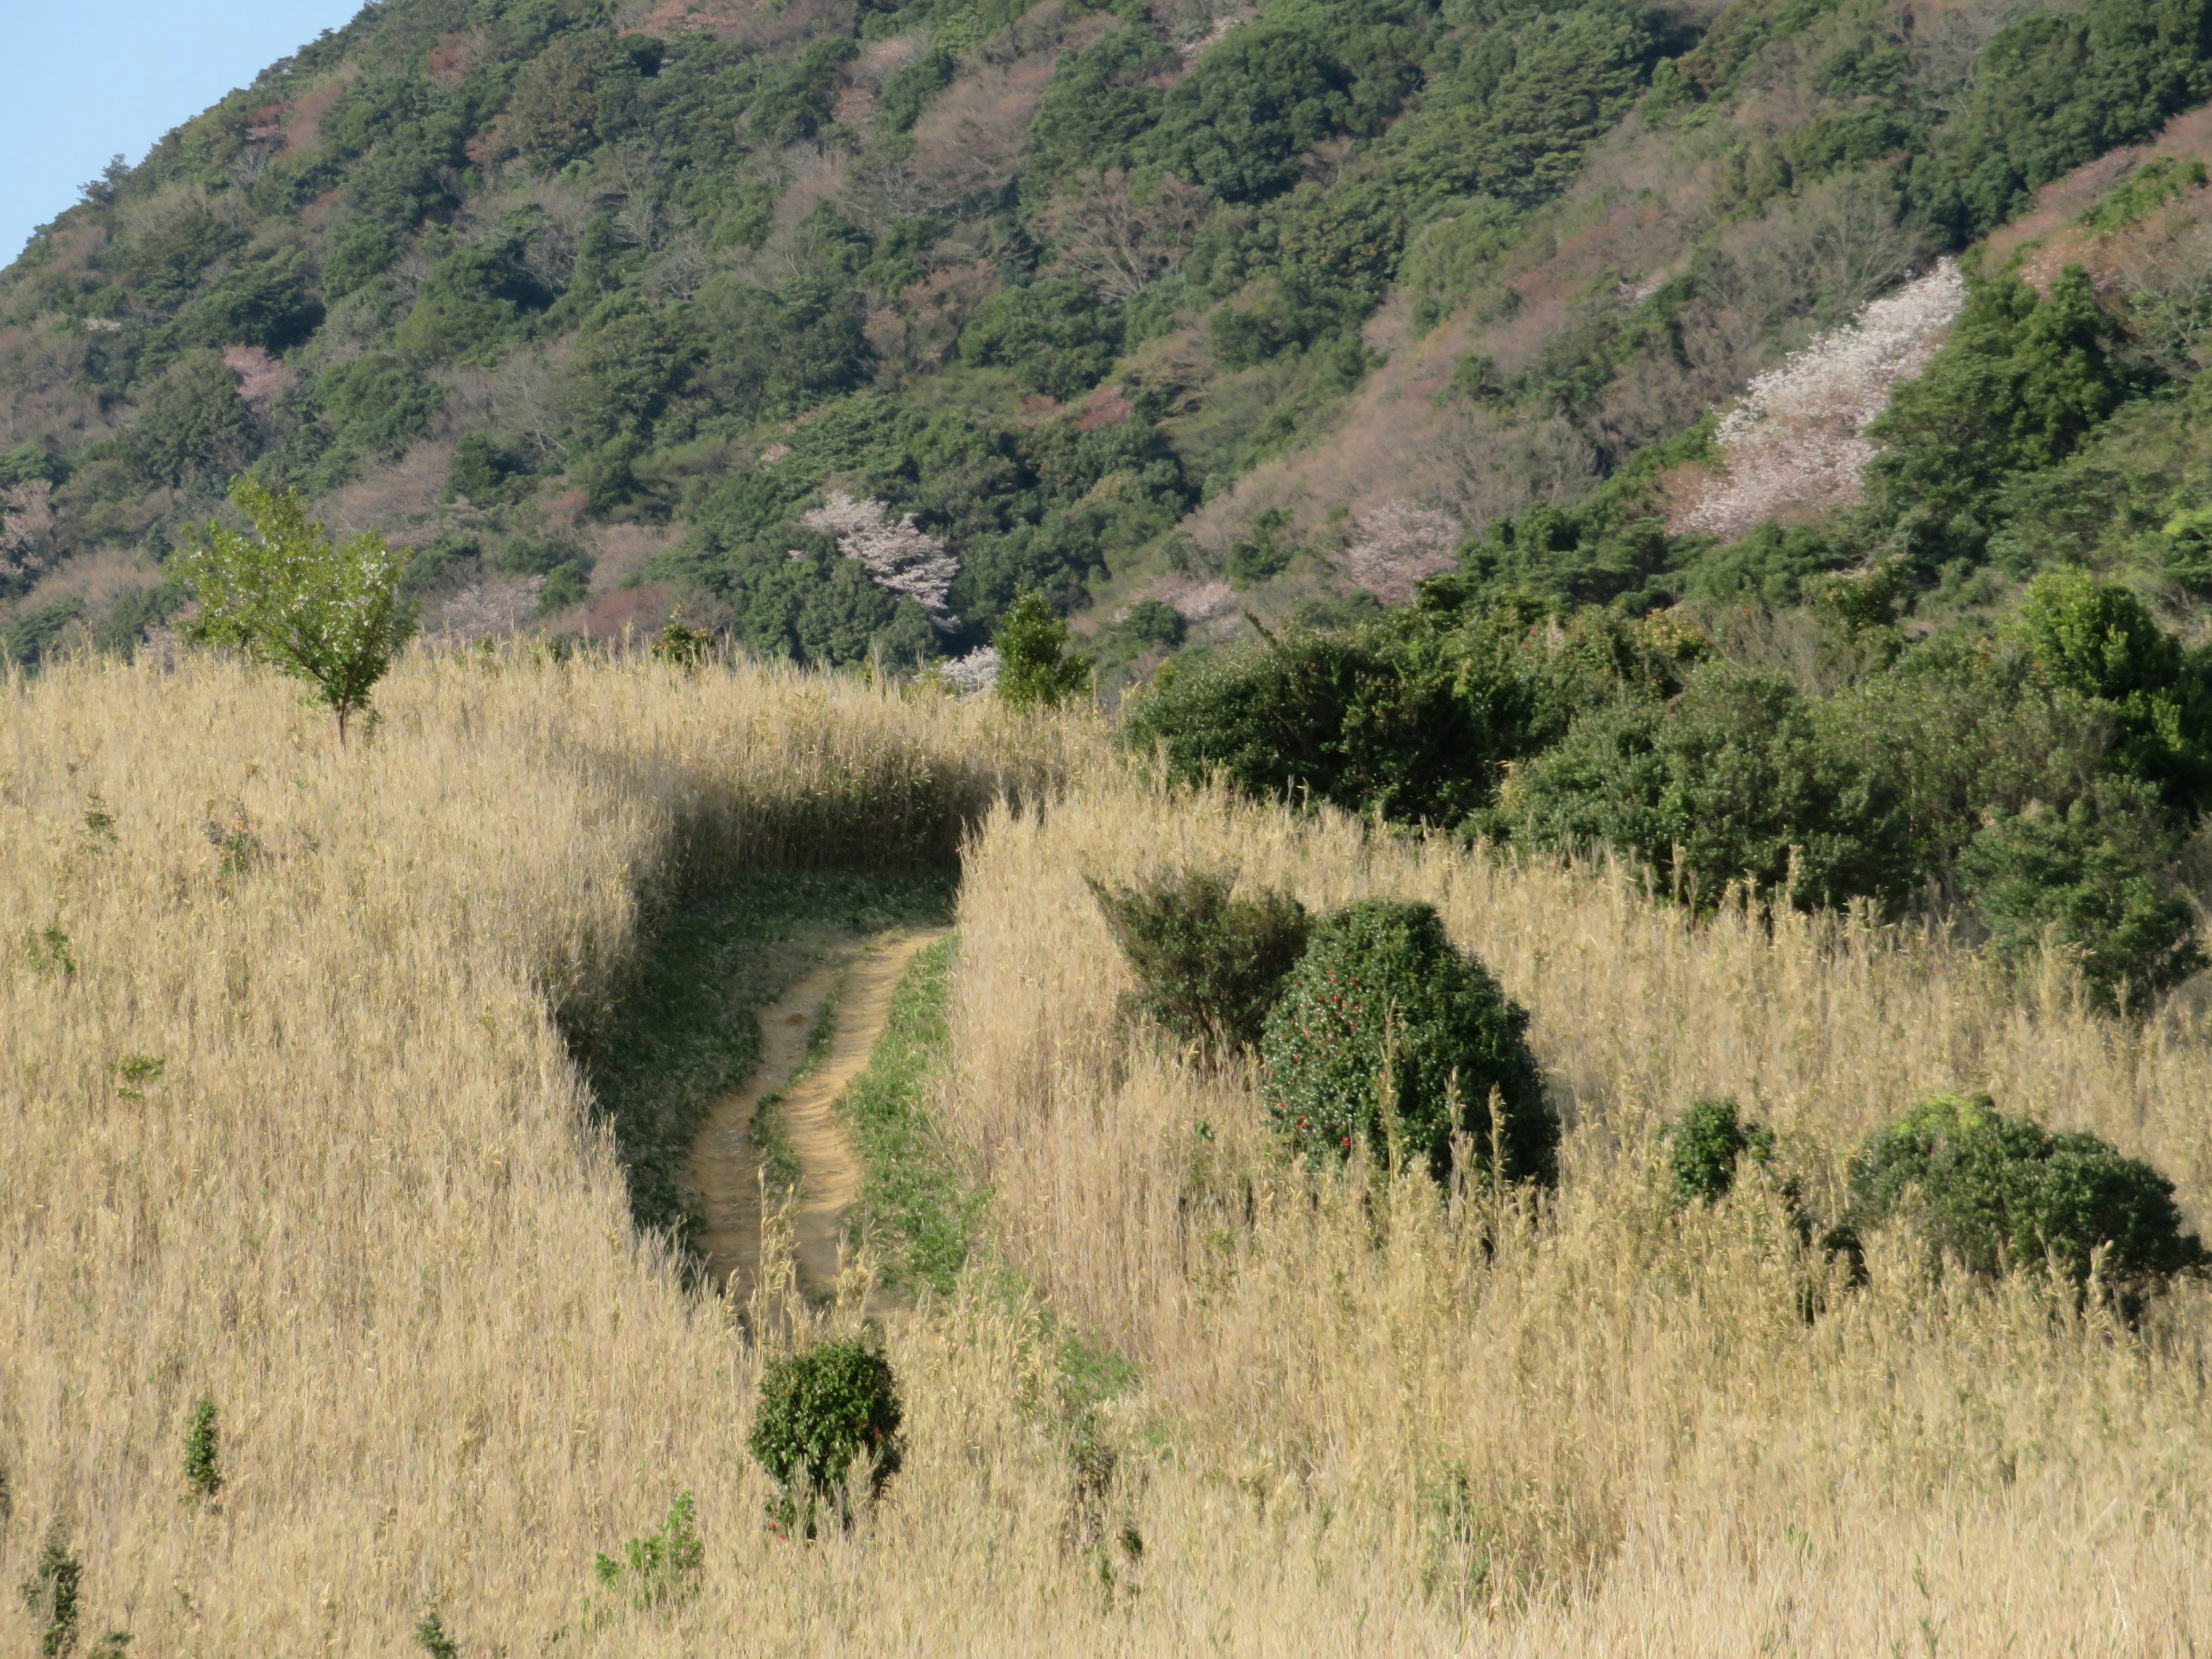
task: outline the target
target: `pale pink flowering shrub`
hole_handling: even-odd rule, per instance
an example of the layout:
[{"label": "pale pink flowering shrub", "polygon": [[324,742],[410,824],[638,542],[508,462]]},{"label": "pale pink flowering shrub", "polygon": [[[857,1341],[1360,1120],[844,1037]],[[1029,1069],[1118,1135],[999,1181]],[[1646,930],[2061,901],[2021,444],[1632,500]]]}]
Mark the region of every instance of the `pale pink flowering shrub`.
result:
[{"label": "pale pink flowering shrub", "polygon": [[511,635],[536,613],[545,577],[540,575],[494,576],[459,590],[445,602],[441,630],[456,643],[469,644],[483,638]]},{"label": "pale pink flowering shrub", "polygon": [[256,345],[234,345],[224,349],[223,362],[241,378],[238,393],[243,402],[263,413],[298,384],[297,372],[263,348]]},{"label": "pale pink flowering shrub", "polygon": [[1386,604],[1401,604],[1410,599],[1420,579],[1455,567],[1456,561],[1454,551],[1462,532],[1462,524],[1448,512],[1422,508],[1403,500],[1394,500],[1361,516],[1357,524],[1353,540],[1332,560],[1340,574]]},{"label": "pale pink flowering shrub", "polygon": [[1832,510],[1860,502],[1862,474],[1877,448],[1864,430],[1885,410],[1893,385],[1924,369],[1965,304],[1966,286],[1954,263],[1948,259],[1888,297],[1868,304],[1851,322],[1825,334],[1752,383],[1718,427],[1714,443],[1722,462],[1719,473],[1678,503],[1669,528],[1735,538],[1771,518]]},{"label": "pale pink flowering shrub", "polygon": [[0,579],[33,574],[46,568],[53,553],[52,534],[59,518],[50,500],[52,486],[46,479],[34,479],[0,492]]},{"label": "pale pink flowering shrub", "polygon": [[881,501],[857,499],[843,491],[831,491],[822,506],[803,515],[804,525],[835,538],[840,555],[860,562],[873,581],[888,591],[915,599],[932,617],[944,617],[951,586],[961,567],[943,542],[920,531],[911,513],[894,522]]}]

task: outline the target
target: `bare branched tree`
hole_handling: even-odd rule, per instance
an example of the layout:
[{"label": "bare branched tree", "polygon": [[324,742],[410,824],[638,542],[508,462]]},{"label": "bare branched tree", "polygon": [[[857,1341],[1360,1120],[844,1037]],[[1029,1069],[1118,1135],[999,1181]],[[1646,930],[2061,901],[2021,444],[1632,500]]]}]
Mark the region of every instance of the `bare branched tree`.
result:
[{"label": "bare branched tree", "polygon": [[1126,173],[1111,171],[1085,182],[1077,191],[1054,203],[1045,217],[1048,233],[1060,250],[1060,267],[1083,278],[1106,298],[1124,302],[1156,278],[1174,269],[1189,252],[1210,210],[1206,192],[1171,176],[1163,179],[1156,194],[1149,200],[1133,199]]}]

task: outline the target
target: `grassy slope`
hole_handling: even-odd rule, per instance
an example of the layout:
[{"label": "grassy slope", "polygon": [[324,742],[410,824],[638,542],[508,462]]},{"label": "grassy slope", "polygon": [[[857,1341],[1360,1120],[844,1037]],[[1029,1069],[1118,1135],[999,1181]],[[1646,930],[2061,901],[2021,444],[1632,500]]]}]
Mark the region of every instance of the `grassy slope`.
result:
[{"label": "grassy slope", "polygon": [[[883,1333],[905,1396],[908,1452],[889,1505],[850,1539],[799,1551],[761,1527],[765,1482],[742,1453],[763,1355],[629,1225],[623,1173],[596,1137],[548,1000],[605,1006],[635,945],[635,896],[707,851],[737,874],[748,848],[920,839],[916,778],[951,812],[1000,732],[989,706],[902,701],[744,667],[684,678],[633,664],[540,672],[415,659],[389,684],[380,737],[343,755],[283,682],[191,658],[173,676],[75,666],[21,690],[0,738],[0,1066],[22,1097],[0,1127],[0,1432],[15,1512],[0,1533],[0,1583],[30,1579],[53,1520],[83,1569],[83,1628],[134,1632],[133,1652],[400,1653],[431,1600],[462,1648],[649,1658],[748,1650],[1097,1654],[1755,1653],[1917,1651],[1940,1621],[1943,1652],[2178,1656],[2212,1643],[2212,1457],[2202,1432],[2212,1297],[2190,1286],[2138,1333],[2083,1317],[2021,1281],[1991,1292],[1928,1279],[1899,1240],[1869,1252],[1873,1283],[1808,1326],[1790,1218],[1759,1192],[1682,1214],[1662,1197],[1653,1126],[1695,1096],[1733,1092],[1771,1121],[1814,1202],[1866,1128],[1931,1089],[1984,1086],[2059,1127],[2092,1129],[2172,1173],[2193,1219],[2212,1201],[2211,1052],[2185,1009],[2122,1026],[2052,994],[2021,1004],[1948,943],[1790,916],[1697,924],[1604,876],[1374,838],[1346,821],[1094,781],[1040,815],[998,814],[970,840],[941,1133],[994,1194],[955,1292]],[[1387,1194],[1305,1182],[1276,1158],[1250,1091],[1129,1048],[1114,1015],[1124,975],[1079,873],[1127,879],[1164,852],[1238,864],[1321,906],[1379,892],[1431,898],[1535,1017],[1533,1038],[1573,1112],[1558,1202],[1525,1228],[1414,1187]],[[650,1530],[688,1489],[706,1553],[681,1599],[588,1623],[593,1555]],[[223,1415],[222,1513],[180,1502],[182,1434],[203,1394]],[[235,788],[271,857],[227,880],[204,832],[210,787]],[[1086,1403],[1053,1334],[1074,1325],[1142,1368],[1118,1397]],[[71,939],[74,975],[23,947],[50,924]],[[162,1077],[125,1095],[118,1061],[161,1054]],[[1042,771],[1061,759],[1035,721],[1018,730]],[[86,836],[86,795],[110,806],[114,838]],[[1049,1300],[1008,1297],[1003,1261]]]}]

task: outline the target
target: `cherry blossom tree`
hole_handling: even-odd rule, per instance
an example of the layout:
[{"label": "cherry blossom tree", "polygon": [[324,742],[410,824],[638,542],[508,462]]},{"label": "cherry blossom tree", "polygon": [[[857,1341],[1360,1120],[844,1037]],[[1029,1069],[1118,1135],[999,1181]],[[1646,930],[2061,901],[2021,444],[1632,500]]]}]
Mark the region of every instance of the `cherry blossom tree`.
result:
[{"label": "cherry blossom tree", "polygon": [[834,537],[840,555],[860,563],[872,581],[887,591],[915,599],[934,619],[951,621],[946,609],[950,589],[961,568],[942,541],[920,531],[911,513],[894,522],[882,501],[859,499],[844,491],[830,491],[823,506],[802,516],[806,526]]},{"label": "cherry blossom tree", "polygon": [[1393,500],[1358,518],[1353,539],[1331,561],[1346,580],[1366,590],[1384,604],[1401,604],[1411,599],[1417,585],[1423,577],[1455,567],[1455,550],[1463,531],[1461,523],[1449,513],[1420,507],[1404,500]]},{"label": "cherry blossom tree", "polygon": [[1864,430],[1887,407],[1893,386],[1924,369],[1966,303],[1966,280],[1948,259],[1891,295],[1866,305],[1851,322],[1820,336],[1778,368],[1754,379],[1715,433],[1720,466],[1711,479],[1679,501],[1671,523],[1674,530],[1702,532],[1733,539],[1772,517],[1834,510],[1862,501],[1861,476],[1877,449]]}]

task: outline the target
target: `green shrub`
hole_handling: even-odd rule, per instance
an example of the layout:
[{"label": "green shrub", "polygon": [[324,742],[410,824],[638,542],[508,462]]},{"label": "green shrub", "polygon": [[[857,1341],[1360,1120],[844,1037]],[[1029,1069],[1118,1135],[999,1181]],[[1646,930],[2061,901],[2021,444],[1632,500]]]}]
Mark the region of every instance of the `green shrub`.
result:
[{"label": "green shrub", "polygon": [[2212,803],[2212,752],[2203,738],[2212,710],[2204,660],[2162,629],[2137,595],[2117,583],[2102,582],[2081,569],[2061,569],[2035,577],[2006,631],[2008,641],[2027,658],[2034,683],[2051,693],[2082,699],[2112,730],[2106,767],[2142,778],[2156,787],[2168,806],[2185,815]]},{"label": "green shrub", "polygon": [[1954,557],[1980,558],[1995,524],[1994,501],[2006,478],[2058,464],[2118,406],[2126,392],[2126,379],[2112,350],[2120,331],[2081,267],[2069,264],[2044,295],[2013,275],[1976,283],[1947,340],[1921,374],[1896,386],[1886,410],[1868,431],[1886,446],[1867,468],[1868,489],[1881,522],[1894,527],[1926,569]]},{"label": "green shrub", "polygon": [[458,1643],[447,1630],[441,1614],[434,1607],[426,1612],[416,1626],[414,1634],[415,1644],[431,1659],[459,1659],[460,1650]]},{"label": "green shrub", "polygon": [[1978,834],[1959,860],[1962,886],[1991,933],[1993,947],[2002,959],[2017,968],[2031,961],[2045,942],[2075,958],[2092,997],[2103,1007],[2115,1008],[2124,1000],[2137,1006],[2207,966],[2192,903],[2181,893],[2164,891],[2154,878],[2156,867],[2139,825],[2101,821],[2087,799],[2079,799],[2066,812],[2033,811],[1996,818]]},{"label": "green shrub", "polygon": [[[1312,1159],[1341,1159],[1360,1140],[1378,1158],[1407,1163],[1420,1158],[1439,1179],[1450,1172],[1455,1130],[1471,1137],[1479,1164],[1511,1181],[1555,1179],[1559,1126],[1543,1095],[1539,1068],[1524,1040],[1528,1014],[1505,997],[1482,963],[1453,947],[1432,905],[1369,899],[1321,919],[1264,1025],[1262,1098],[1273,1124],[1300,1153]],[[1494,1090],[1499,1140],[1491,1139]]]},{"label": "green shrub", "polygon": [[58,1516],[51,1524],[31,1577],[21,1585],[21,1596],[34,1621],[42,1624],[38,1650],[43,1659],[57,1659],[72,1651],[79,1632],[82,1565],[70,1550],[67,1529]]},{"label": "green shrub", "polygon": [[1396,618],[1346,631],[1292,631],[1225,656],[1152,688],[1124,720],[1123,740],[1140,753],[1161,749],[1171,778],[1200,785],[1218,772],[1244,793],[1263,799],[1307,795],[1362,814],[1378,813],[1395,822],[1455,825],[1490,801],[1505,763],[1526,753],[1541,715],[1540,696],[1504,633],[1479,627],[1446,636],[1418,621]]},{"label": "green shrub", "polygon": [[678,1494],[659,1528],[626,1541],[621,1560],[600,1553],[594,1560],[595,1577],[606,1589],[622,1594],[635,1609],[643,1612],[659,1611],[679,1604],[696,1593],[703,1575],[704,1548],[696,1529],[693,1496],[688,1490]]},{"label": "green shrub", "polygon": [[1088,884],[1141,988],[1123,1000],[1128,1012],[1153,1019],[1180,1041],[1230,1052],[1259,1044],[1268,1010],[1307,944],[1308,915],[1297,899],[1276,889],[1262,888],[1235,898],[1236,872],[1188,867],[1152,876],[1136,886],[1110,889],[1087,877]]},{"label": "green shrub", "polygon": [[1024,588],[1001,619],[993,641],[1000,659],[995,686],[998,696],[1012,708],[1054,707],[1079,695],[1090,683],[1093,666],[1086,657],[1066,654],[1067,625],[1038,592]]},{"label": "green shrub", "polygon": [[2096,1136],[2081,1133],[2052,1135],[2028,1119],[2000,1115],[1987,1095],[1934,1097],[1869,1140],[1850,1169],[1851,1224],[1858,1230],[1897,1216],[1920,1226],[1929,1243],[1968,1272],[1986,1276],[2045,1267],[2082,1286],[2100,1249],[2104,1281],[2130,1305],[2174,1273],[2203,1266],[2207,1258],[2195,1234],[2182,1234],[2172,1182],[2147,1164],[2123,1157]]},{"label": "green shrub", "polygon": [[340,440],[364,451],[387,456],[400,455],[443,405],[447,388],[427,376],[409,359],[390,352],[373,351],[325,370],[317,383],[316,394]]},{"label": "green shrub", "polygon": [[1759,1164],[1771,1160],[1773,1141],[1771,1132],[1763,1123],[1742,1119],[1734,1098],[1697,1100],[1669,1126],[1667,1137],[1668,1163],[1678,1202],[1714,1202],[1731,1191],[1741,1159],[1748,1157]]},{"label": "green shrub", "polygon": [[1263,510],[1253,520],[1250,535],[1233,541],[1224,569],[1232,586],[1240,592],[1282,574],[1301,550],[1284,535],[1289,526],[1289,514],[1278,507]]},{"label": "green shrub", "polygon": [[195,1409],[184,1437],[184,1474],[187,1489],[197,1498],[211,1500],[220,1493],[225,1483],[220,1465],[220,1434],[216,1405],[212,1396],[203,1396]]},{"label": "green shrub", "polygon": [[507,337],[527,314],[544,308],[551,299],[526,264],[519,239],[459,246],[434,265],[417,288],[412,309],[394,331],[393,341],[403,351],[432,362],[474,362],[495,359]]},{"label": "green shrub", "polygon": [[707,630],[694,628],[682,622],[682,608],[679,605],[673,610],[668,621],[652,638],[647,647],[653,659],[691,673],[705,662],[713,647],[713,635]]},{"label": "green shrub", "polygon": [[224,478],[250,465],[262,449],[263,430],[239,394],[240,378],[213,349],[199,349],[181,355],[141,396],[139,418],[127,438],[139,472],[149,481],[191,490],[218,488]]},{"label": "green shrub", "polygon": [[856,1339],[822,1342],[797,1353],[769,1362],[763,1372],[759,1405],[748,1444],[779,1490],[769,1506],[769,1519],[781,1530],[812,1538],[817,1530],[817,1511],[826,1506],[848,1526],[853,1509],[849,1484],[855,1462],[866,1461],[872,1500],[901,1466],[902,1410],[893,1371],[884,1356]]},{"label": "green shrub", "polygon": [[1090,389],[1110,369],[1121,349],[1121,325],[1117,313],[1103,307],[1087,284],[1072,277],[1045,279],[992,295],[979,305],[961,337],[960,354],[969,362],[1006,366],[1028,389],[1064,399]]}]

